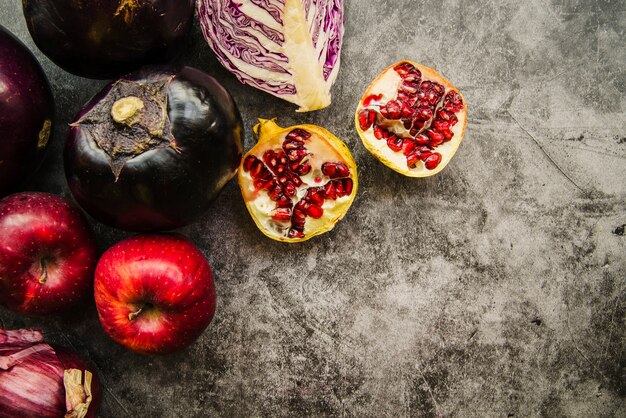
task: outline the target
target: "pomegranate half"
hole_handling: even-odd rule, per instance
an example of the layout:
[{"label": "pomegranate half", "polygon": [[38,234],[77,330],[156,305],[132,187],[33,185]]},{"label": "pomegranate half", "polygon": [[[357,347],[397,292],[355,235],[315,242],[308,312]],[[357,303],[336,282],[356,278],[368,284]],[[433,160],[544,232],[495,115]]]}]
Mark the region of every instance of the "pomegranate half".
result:
[{"label": "pomegranate half", "polygon": [[369,86],[359,103],[355,117],[356,129],[365,147],[381,162],[401,174],[412,177],[427,177],[436,174],[446,166],[457,151],[463,137],[466,124],[466,102],[460,92],[448,81],[433,69],[405,60],[386,68]]},{"label": "pomegranate half", "polygon": [[313,125],[300,125],[282,129],[272,120],[259,119],[259,123],[253,128],[259,142],[245,155],[239,170],[238,179],[245,203],[258,228],[268,237],[282,242],[297,242],[304,241],[328,231],[346,214],[356,195],[358,182],[355,162],[346,145],[326,129]]}]

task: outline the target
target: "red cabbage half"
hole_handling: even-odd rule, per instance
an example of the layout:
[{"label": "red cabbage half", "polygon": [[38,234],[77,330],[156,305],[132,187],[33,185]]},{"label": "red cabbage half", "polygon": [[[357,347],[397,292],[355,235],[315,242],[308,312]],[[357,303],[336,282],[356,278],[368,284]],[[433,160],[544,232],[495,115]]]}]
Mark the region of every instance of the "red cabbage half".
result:
[{"label": "red cabbage half", "polygon": [[204,36],[221,63],[243,82],[300,106],[298,110],[304,112],[320,109],[330,105],[330,89],[337,76],[340,62],[340,52],[343,34],[343,0],[198,0],[198,11]]}]

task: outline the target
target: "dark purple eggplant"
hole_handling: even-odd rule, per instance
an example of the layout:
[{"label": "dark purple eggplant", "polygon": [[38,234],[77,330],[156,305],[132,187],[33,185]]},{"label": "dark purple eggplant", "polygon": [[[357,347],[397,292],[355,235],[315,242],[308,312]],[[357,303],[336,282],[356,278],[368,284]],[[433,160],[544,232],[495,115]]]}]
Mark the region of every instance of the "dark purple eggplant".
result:
[{"label": "dark purple eggplant", "polygon": [[54,112],[54,102],[49,83],[43,70],[33,55],[25,45],[0,25],[0,196],[4,196],[15,190],[37,170],[44,156],[51,132]]},{"label": "dark purple eggplant", "polygon": [[88,213],[101,222],[122,229],[137,231],[169,230],[189,224],[205,212],[223,187],[235,174],[242,157],[242,120],[236,105],[229,93],[214,78],[194,68],[147,67],[111,83],[92,99],[76,117],[71,125],[64,156],[66,174],[69,186],[76,200]]},{"label": "dark purple eggplant", "polygon": [[163,63],[169,61],[181,49],[181,45],[193,22],[194,0],[23,0],[23,9],[28,28],[36,44],[49,58],[66,71],[83,77],[104,79],[116,77],[134,70],[145,64]]}]

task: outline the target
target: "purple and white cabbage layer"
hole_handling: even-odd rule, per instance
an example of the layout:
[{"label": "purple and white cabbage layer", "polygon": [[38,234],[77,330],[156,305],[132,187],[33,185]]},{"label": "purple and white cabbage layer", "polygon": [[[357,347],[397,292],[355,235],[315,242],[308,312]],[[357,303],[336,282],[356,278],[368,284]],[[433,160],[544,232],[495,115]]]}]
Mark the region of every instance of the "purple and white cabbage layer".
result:
[{"label": "purple and white cabbage layer", "polygon": [[338,74],[340,63],[340,52],[343,34],[343,0],[198,0],[198,11],[204,36],[222,64],[237,76],[242,83],[250,85],[300,106],[299,111],[304,112],[324,108],[331,103],[330,89]]}]

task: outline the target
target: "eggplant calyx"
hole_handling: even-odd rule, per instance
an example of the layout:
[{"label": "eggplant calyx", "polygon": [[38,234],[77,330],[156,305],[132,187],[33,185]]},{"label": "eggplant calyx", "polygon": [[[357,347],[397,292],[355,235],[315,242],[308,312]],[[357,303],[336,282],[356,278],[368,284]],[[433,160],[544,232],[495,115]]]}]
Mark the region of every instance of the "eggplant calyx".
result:
[{"label": "eggplant calyx", "polygon": [[117,100],[111,108],[111,116],[115,122],[129,126],[137,123],[140,116],[140,112],[145,108],[143,101],[139,98],[135,96],[128,96]]},{"label": "eggplant calyx", "polygon": [[100,99],[75,123],[70,126],[84,131],[95,144],[107,154],[112,172],[117,182],[123,168],[128,161],[148,151],[163,148],[173,148],[177,150],[173,133],[168,111],[168,89],[172,76],[165,76],[154,80],[140,82],[121,79],[114,83],[107,95]]},{"label": "eggplant calyx", "polygon": [[139,6],[137,0],[121,0],[117,9],[114,14],[116,17],[123,13],[123,19],[126,24],[131,24],[136,14],[136,10]]}]

